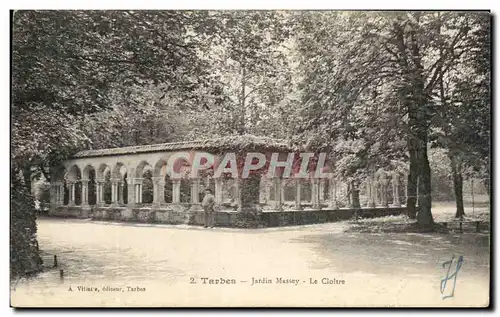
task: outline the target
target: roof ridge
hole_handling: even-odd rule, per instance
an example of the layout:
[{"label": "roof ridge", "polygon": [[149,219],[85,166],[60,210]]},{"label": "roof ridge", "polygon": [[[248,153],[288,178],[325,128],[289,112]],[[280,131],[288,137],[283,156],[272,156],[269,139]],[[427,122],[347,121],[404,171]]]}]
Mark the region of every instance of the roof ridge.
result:
[{"label": "roof ridge", "polygon": [[[224,140],[231,141],[231,139],[240,137],[252,139],[253,143],[259,139],[263,141],[262,143],[267,144],[271,147],[276,146],[286,146],[286,140],[280,139],[276,139],[265,136],[246,135],[236,136],[231,135],[215,139],[201,139],[190,141],[183,141],[160,143],[154,144],[138,145],[122,147],[83,150],[76,153],[73,157],[77,158],[80,157],[85,157],[109,155],[131,154],[144,152],[148,152],[151,150],[179,150],[199,146],[203,146],[211,142],[220,143],[222,147],[224,144]],[[267,143],[270,139],[276,142],[273,144]]]}]

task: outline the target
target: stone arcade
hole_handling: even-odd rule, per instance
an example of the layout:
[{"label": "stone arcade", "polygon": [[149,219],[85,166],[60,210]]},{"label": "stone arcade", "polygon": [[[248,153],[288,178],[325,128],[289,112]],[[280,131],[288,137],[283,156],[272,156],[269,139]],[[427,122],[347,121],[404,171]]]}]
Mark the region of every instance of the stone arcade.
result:
[{"label": "stone arcade", "polygon": [[[249,152],[265,153],[267,158],[272,153],[279,153],[279,161],[286,161],[288,153],[297,150],[278,140],[247,136],[213,140],[170,143],[84,151],[79,152],[59,166],[51,168],[51,201],[50,216],[89,218],[103,220],[202,225],[203,215],[200,203],[205,188],[210,188],[215,195],[216,203],[215,223],[219,226],[236,226],[263,227],[326,222],[350,218],[354,216],[367,217],[400,214],[406,210],[402,204],[406,199],[405,173],[380,170],[359,185],[361,206],[354,206],[348,195],[347,183],[339,179],[295,178],[268,177],[264,174],[248,179],[233,179],[224,174],[214,178],[213,170],[201,171],[198,177],[170,177],[166,167],[170,157],[181,152],[194,153],[199,150],[209,153],[219,160],[228,152],[237,152],[239,156]],[[256,187],[259,191],[251,190]]]}]

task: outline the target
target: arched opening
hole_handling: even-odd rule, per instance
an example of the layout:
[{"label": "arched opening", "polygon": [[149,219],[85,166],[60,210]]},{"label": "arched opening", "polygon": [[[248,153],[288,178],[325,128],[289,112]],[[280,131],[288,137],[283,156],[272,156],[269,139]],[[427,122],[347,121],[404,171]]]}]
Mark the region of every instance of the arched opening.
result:
[{"label": "arched opening", "polygon": [[127,177],[128,175],[126,171],[123,177],[123,185],[122,192],[123,202],[124,204],[128,204],[128,179]]},{"label": "arched opening", "polygon": [[230,177],[224,177],[222,180],[222,203],[225,204],[235,204],[237,200],[237,187],[236,180]]},{"label": "arched opening", "polygon": [[289,202],[295,201],[296,195],[296,181],[295,179],[287,178],[285,179],[284,180],[284,201],[291,201]]},{"label": "arched opening", "polygon": [[97,200],[96,176],[96,172],[93,166],[89,165],[87,165],[87,166],[84,170],[83,177],[88,180],[88,187],[87,192],[88,194],[87,201],[89,205],[95,205]]},{"label": "arched opening", "polygon": [[199,191],[199,200],[197,201],[201,202],[203,199],[205,195],[205,191],[206,189],[210,189],[213,195],[214,194],[215,196],[215,182],[214,180],[208,171],[204,170],[205,171],[201,171],[200,175],[201,175]]},{"label": "arched opening", "polygon": [[[68,196],[72,198],[75,205],[81,205],[82,199],[82,189],[81,182],[82,174],[79,167],[76,165],[74,165],[69,169],[67,177],[68,181],[66,181],[70,184],[73,184],[74,188],[73,192],[74,196],[69,195]],[[66,186],[68,187],[68,191],[72,190],[71,189],[71,186]],[[71,202],[71,199],[68,199],[68,203]],[[68,194],[72,193],[68,192]]]},{"label": "arched opening", "polygon": [[103,189],[104,203],[109,205],[112,201],[112,190],[111,175],[111,171],[109,167],[107,167],[104,172],[104,182]]},{"label": "arched opening", "polygon": [[116,199],[119,204],[125,203],[125,205],[128,201],[128,194],[127,189],[128,191],[127,176],[127,169],[123,163],[117,162],[113,168],[111,176],[113,181],[117,182],[116,193]]},{"label": "arched opening", "polygon": [[300,196],[301,202],[311,203],[312,199],[312,188],[310,179],[302,179],[301,182],[301,198]]},{"label": "arched opening", "polygon": [[69,203],[69,187],[68,187],[66,179],[64,179],[63,184],[64,192],[63,203],[64,205],[68,205]]},{"label": "arched opening", "polygon": [[140,196],[140,201],[144,204],[151,204],[153,201],[153,179],[152,181],[153,174],[153,170],[150,164],[145,161],[141,161],[136,168],[136,172],[135,177],[137,178],[141,178],[142,180],[140,187],[140,191],[138,193]]},{"label": "arched opening", "polygon": [[180,181],[180,202],[183,203],[190,203],[191,201],[191,186],[190,182],[188,178],[182,178]]},{"label": "arched opening", "polygon": [[330,193],[330,181],[329,179],[325,179],[323,180],[322,181],[322,202],[328,202],[330,198],[331,194]]},{"label": "arched opening", "polygon": [[173,185],[171,180],[168,174],[166,174],[164,180],[165,180],[164,193],[164,198],[166,203],[172,203],[173,201]]},{"label": "arched opening", "polygon": [[145,169],[142,175],[143,180],[142,183],[142,203],[145,204],[149,204],[153,203],[153,191],[154,187],[153,186],[152,173],[151,169]]}]

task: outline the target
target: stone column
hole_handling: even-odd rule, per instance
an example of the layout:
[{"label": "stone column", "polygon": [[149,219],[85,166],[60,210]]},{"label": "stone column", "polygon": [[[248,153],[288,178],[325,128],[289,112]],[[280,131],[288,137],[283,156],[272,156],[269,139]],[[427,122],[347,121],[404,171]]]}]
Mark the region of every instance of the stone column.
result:
[{"label": "stone column", "polygon": [[67,184],[69,187],[69,196],[68,205],[70,206],[74,206],[75,204],[75,182],[73,181],[68,181]]},{"label": "stone column", "polygon": [[381,206],[381,189],[380,180],[374,180],[373,185],[373,191],[375,206]]},{"label": "stone column", "polygon": [[395,172],[394,171],[392,180],[393,184],[393,198],[394,196],[393,205],[395,207],[401,207],[401,205],[399,197],[399,176],[397,172]]},{"label": "stone column", "polygon": [[377,192],[376,183],[373,176],[371,176],[368,181],[369,196],[368,207],[373,208],[376,206],[376,200]]},{"label": "stone column", "polygon": [[404,173],[403,187],[404,199],[403,203],[406,207],[407,206],[408,192],[408,174],[406,173]]},{"label": "stone column", "polygon": [[82,186],[82,191],[81,196],[82,206],[88,206],[88,188],[89,180],[87,179],[83,179],[81,180]]},{"label": "stone column", "polygon": [[295,207],[298,210],[302,210],[301,201],[301,179],[299,178],[298,177],[295,181],[296,188]]},{"label": "stone column", "polygon": [[191,180],[191,202],[194,204],[198,204],[200,203],[199,198],[200,180],[199,178],[196,178]]},{"label": "stone column", "polygon": [[331,179],[330,182],[330,194],[329,207],[332,209],[336,210],[338,209],[337,198],[337,183],[335,179]]},{"label": "stone column", "polygon": [[60,184],[59,197],[61,206],[62,205],[64,205],[65,191],[65,187],[63,182],[61,182]]},{"label": "stone column", "polygon": [[280,183],[279,181],[280,190],[281,200],[283,204],[285,201],[285,188],[286,184],[285,183],[285,179],[281,179]]},{"label": "stone column", "polygon": [[[153,177],[152,182],[153,180],[153,203],[154,205],[158,205],[160,204],[161,192],[162,194],[161,189],[162,189],[160,185],[161,177]],[[164,198],[164,195],[163,196]]]},{"label": "stone column", "polygon": [[282,204],[282,193],[281,187],[282,189],[281,183],[281,179],[276,177],[272,179],[273,184],[273,188],[275,197],[275,204],[274,206],[276,210],[280,210],[281,211],[283,209]]},{"label": "stone column", "polygon": [[241,192],[240,179],[236,178],[235,180],[234,178],[234,183],[236,194],[236,204],[238,205],[237,210],[238,212],[242,211],[242,207]]},{"label": "stone column", "polygon": [[112,179],[111,182],[112,182],[111,186],[112,192],[111,200],[111,204],[115,205],[118,204],[118,199],[119,181],[121,180],[117,179]]},{"label": "stone column", "polygon": [[312,206],[313,209],[320,209],[319,194],[319,179],[312,179],[311,182]]},{"label": "stone column", "polygon": [[95,183],[96,189],[96,205],[100,205],[101,203],[101,181],[96,179]]},{"label": "stone column", "polygon": [[136,178],[134,181],[134,189],[135,195],[134,193],[135,199],[135,203],[138,204],[142,204],[142,183],[143,179],[141,178]]},{"label": "stone column", "polygon": [[324,190],[326,185],[325,182],[326,180],[322,178],[320,178],[319,180],[318,178],[319,186],[319,202],[321,206],[321,203],[325,201],[325,199]]},{"label": "stone column", "polygon": [[51,193],[51,204],[55,206],[59,205],[60,197],[59,199],[60,193],[59,195],[60,187],[59,182],[54,182],[53,184],[52,182]]},{"label": "stone column", "polygon": [[388,183],[389,181],[386,174],[384,174],[382,175],[381,184],[381,199],[382,207],[388,207],[388,199],[387,195]]},{"label": "stone column", "polygon": [[221,204],[222,202],[222,197],[223,179],[221,178],[216,178],[215,181],[215,203],[217,204]]},{"label": "stone column", "polygon": [[161,176],[158,182],[158,200],[159,204],[165,204],[165,185],[166,183],[164,178],[162,177]]},{"label": "stone column", "polygon": [[172,180],[172,191],[173,189],[172,198],[172,203],[177,204],[181,203],[180,202],[180,180]]},{"label": "stone column", "polygon": [[117,187],[118,204],[124,204],[124,182],[120,180]]}]

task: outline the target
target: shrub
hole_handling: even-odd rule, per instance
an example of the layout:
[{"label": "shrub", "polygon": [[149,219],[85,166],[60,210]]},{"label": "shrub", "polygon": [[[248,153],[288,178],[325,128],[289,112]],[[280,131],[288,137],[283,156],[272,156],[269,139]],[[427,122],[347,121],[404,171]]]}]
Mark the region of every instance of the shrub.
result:
[{"label": "shrub", "polygon": [[36,214],[35,210],[34,199],[28,190],[23,185],[13,181],[11,187],[11,210],[10,233],[10,272],[11,278],[26,276],[38,272],[42,269],[42,261],[39,254],[38,245],[36,238]]}]

